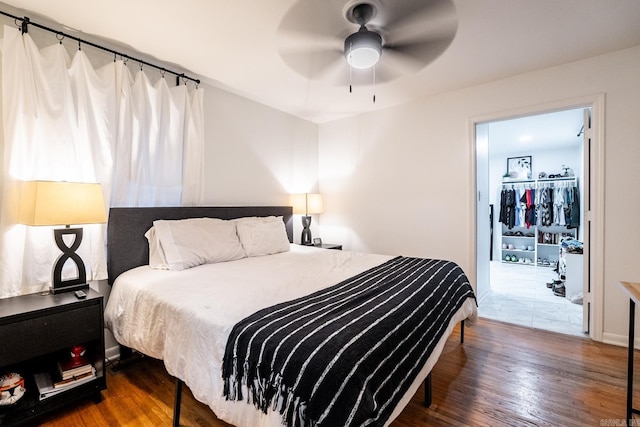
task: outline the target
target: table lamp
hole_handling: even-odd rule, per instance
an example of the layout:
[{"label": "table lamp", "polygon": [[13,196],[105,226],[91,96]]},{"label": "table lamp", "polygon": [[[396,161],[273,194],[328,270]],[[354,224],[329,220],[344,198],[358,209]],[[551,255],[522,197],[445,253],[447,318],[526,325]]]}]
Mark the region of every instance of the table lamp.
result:
[{"label": "table lamp", "polygon": [[[83,228],[71,228],[70,225],[102,223],[106,223],[106,213],[101,184],[89,183],[38,181],[22,182],[18,218],[19,223],[30,226],[48,226],[65,225],[65,228],[54,229],[54,240],[62,253],[53,265],[52,290],[54,294],[88,288],[85,266],[81,258],[76,252],[82,242]],[[77,278],[62,280],[62,273],[63,267],[67,260],[73,260],[77,269]],[[70,246],[63,240],[66,235],[74,236]]]},{"label": "table lamp", "polygon": [[293,194],[291,197],[291,202],[294,214],[303,214],[302,221],[303,228],[301,238],[301,245],[312,245],[312,234],[310,229],[311,221],[311,214],[318,214],[323,212],[323,204],[321,194],[306,193],[301,194]]}]

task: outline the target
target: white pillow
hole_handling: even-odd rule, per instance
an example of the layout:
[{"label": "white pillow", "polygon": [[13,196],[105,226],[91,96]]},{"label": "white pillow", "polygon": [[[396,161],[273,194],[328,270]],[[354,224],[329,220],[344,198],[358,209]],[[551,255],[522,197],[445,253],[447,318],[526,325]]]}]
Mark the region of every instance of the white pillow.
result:
[{"label": "white pillow", "polygon": [[240,223],[253,222],[268,222],[283,221],[282,216],[269,216],[263,217],[253,216],[251,217],[244,217],[233,219],[231,221],[236,223],[236,224]]},{"label": "white pillow", "polygon": [[168,270],[169,268],[166,262],[166,258],[159,241],[156,235],[154,225],[143,235],[147,238],[149,245],[149,265],[155,269],[159,269]]},{"label": "white pillow", "polygon": [[164,254],[165,262],[170,270],[182,270],[203,264],[229,261],[244,258],[245,254],[236,232],[236,223],[212,218],[193,218],[181,220],[160,220],[154,221],[155,236],[159,244],[159,252]]},{"label": "white pillow", "polygon": [[290,251],[290,244],[282,217],[269,216],[271,217],[260,217],[242,218],[234,220],[237,225],[237,233],[241,242],[242,246],[247,257],[267,255]]}]

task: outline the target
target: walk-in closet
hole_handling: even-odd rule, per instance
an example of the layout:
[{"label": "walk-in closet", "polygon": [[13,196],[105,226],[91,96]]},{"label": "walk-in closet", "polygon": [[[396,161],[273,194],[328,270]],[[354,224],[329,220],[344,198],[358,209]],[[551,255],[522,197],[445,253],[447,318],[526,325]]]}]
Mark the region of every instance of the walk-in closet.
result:
[{"label": "walk-in closet", "polygon": [[482,298],[479,308],[480,316],[517,324],[574,335],[584,335],[582,298],[583,294],[582,260],[583,188],[583,108],[489,123],[487,128],[489,181],[490,242],[489,273],[490,290]]}]

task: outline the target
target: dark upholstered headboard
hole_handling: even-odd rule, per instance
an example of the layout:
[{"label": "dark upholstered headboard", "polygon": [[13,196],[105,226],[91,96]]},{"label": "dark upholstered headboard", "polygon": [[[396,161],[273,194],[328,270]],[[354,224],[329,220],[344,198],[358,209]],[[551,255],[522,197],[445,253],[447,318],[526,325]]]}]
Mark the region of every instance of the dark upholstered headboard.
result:
[{"label": "dark upholstered headboard", "polygon": [[282,216],[284,221],[289,241],[293,242],[292,206],[275,206],[271,207],[255,206],[245,207],[155,207],[133,208],[110,208],[107,230],[107,252],[108,278],[109,284],[113,284],[116,278],[122,273],[130,269],[143,265],[147,265],[149,256],[148,242],[144,235],[153,224],[154,220],[164,219],[171,220],[204,217],[226,219],[224,220],[254,216]]}]

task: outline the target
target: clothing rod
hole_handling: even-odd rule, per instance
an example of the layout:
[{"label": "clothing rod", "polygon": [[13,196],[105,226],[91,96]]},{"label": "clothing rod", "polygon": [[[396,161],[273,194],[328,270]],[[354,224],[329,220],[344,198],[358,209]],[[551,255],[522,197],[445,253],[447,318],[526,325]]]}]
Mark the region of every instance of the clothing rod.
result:
[{"label": "clothing rod", "polygon": [[12,18],[17,21],[22,21],[20,28],[23,33],[28,32],[28,26],[32,25],[36,27],[55,34],[64,38],[68,38],[76,41],[80,44],[84,44],[119,56],[128,60],[133,60],[139,64],[148,66],[159,70],[163,73],[167,72],[176,76],[176,84],[179,85],[181,80],[189,80],[193,82],[197,85],[200,83],[200,80],[165,68],[131,56],[127,54],[120,52],[101,45],[84,40],[72,35],[62,32],[32,21],[27,17],[19,17],[0,10],[0,14]]},{"label": "clothing rod", "polygon": [[528,184],[547,184],[557,182],[568,182],[575,181],[577,184],[577,177],[559,177],[557,178],[543,178],[535,180],[531,179],[531,180],[507,181],[502,181],[501,186],[510,186]]},{"label": "clothing rod", "polygon": [[517,184],[526,183],[533,183],[536,181],[532,179],[527,179],[529,180],[522,180],[506,181],[502,181],[502,184],[505,185]]},{"label": "clothing rod", "polygon": [[562,180],[574,180],[578,178],[574,176],[572,177],[568,177],[546,178],[530,179],[524,180],[502,181],[503,184],[514,184],[523,183],[542,182],[540,181],[547,182],[552,182]]},{"label": "clothing rod", "polygon": [[574,180],[578,177],[559,177],[555,178],[541,178],[537,180],[538,182],[542,181],[543,182],[552,182],[562,180]]}]

